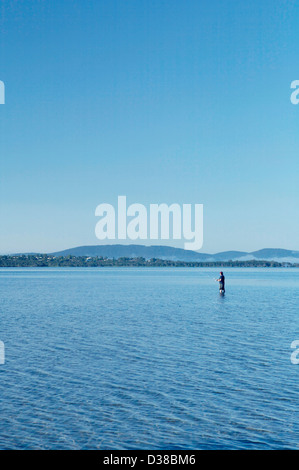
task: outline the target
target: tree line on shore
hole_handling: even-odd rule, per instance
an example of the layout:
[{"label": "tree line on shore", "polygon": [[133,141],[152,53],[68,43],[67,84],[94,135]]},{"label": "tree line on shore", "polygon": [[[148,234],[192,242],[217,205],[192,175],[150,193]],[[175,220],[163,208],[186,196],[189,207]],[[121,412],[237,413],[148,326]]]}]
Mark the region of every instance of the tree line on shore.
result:
[{"label": "tree line on shore", "polygon": [[289,263],[273,261],[261,260],[233,261],[216,261],[194,262],[165,260],[156,258],[146,259],[141,257],[133,258],[125,258],[125,257],[114,259],[104,257],[68,256],[56,256],[44,254],[32,254],[30,255],[6,255],[0,256],[0,267],[225,267],[299,267],[299,263]]}]

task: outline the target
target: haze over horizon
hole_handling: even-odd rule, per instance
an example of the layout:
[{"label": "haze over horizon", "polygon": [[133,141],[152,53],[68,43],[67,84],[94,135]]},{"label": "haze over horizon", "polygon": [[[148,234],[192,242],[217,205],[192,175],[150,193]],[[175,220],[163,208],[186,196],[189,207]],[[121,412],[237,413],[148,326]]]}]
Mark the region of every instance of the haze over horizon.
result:
[{"label": "haze over horizon", "polygon": [[[51,1],[12,2],[3,0],[1,4],[0,31],[0,80],[5,83],[5,105],[0,105],[0,214],[1,220],[0,253],[32,252],[49,253],[68,247],[99,244],[95,234],[95,208],[103,202],[117,206],[118,195],[127,195],[128,204],[139,203],[147,206],[153,203],[204,204],[204,240],[201,253],[214,253],[232,250],[251,252],[270,246],[298,251],[298,181],[299,107],[290,104],[291,82],[299,78],[297,53],[299,10],[293,0],[274,3],[270,0],[246,2],[224,1],[135,0],[106,2],[99,0],[65,2]],[[183,240],[157,240],[156,244],[183,248]],[[138,240],[134,243],[153,245],[153,240]],[[133,244],[131,240],[115,240],[115,243]]]}]

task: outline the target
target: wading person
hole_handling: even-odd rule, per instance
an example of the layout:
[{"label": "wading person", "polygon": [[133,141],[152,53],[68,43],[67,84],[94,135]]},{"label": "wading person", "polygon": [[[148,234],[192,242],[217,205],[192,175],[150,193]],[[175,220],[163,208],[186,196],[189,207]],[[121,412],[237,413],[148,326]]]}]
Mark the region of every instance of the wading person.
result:
[{"label": "wading person", "polygon": [[225,291],[225,278],[222,271],[221,270],[219,279],[215,280],[219,282],[219,291],[220,293],[224,293]]}]

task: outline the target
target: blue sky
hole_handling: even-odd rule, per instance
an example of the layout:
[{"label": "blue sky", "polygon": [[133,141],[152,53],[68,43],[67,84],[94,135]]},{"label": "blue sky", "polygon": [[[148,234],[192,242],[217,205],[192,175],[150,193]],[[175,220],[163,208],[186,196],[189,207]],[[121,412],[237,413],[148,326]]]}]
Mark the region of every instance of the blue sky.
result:
[{"label": "blue sky", "polygon": [[[50,252],[74,246],[100,243],[94,231],[97,220],[94,214],[97,205],[104,202],[116,205],[118,195],[126,195],[129,203],[204,204],[204,244],[201,252],[214,252],[232,249],[250,251],[266,247],[299,249],[298,187],[299,107],[290,103],[290,82],[299,79],[298,58],[298,32],[299,8],[295,0],[238,2],[234,0],[159,0],[19,1],[3,0],[0,7],[0,78],[6,85],[6,104],[0,106],[0,214],[1,218],[0,249],[1,253],[28,251]],[[178,241],[166,244],[182,246]]]}]

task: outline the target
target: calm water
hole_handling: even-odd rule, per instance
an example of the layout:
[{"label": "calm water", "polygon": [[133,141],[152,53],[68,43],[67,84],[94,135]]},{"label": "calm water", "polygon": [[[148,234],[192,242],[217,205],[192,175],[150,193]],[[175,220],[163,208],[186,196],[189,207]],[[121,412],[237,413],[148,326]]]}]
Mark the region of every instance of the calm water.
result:
[{"label": "calm water", "polygon": [[0,449],[258,449],[299,448],[299,366],[291,363],[291,342],[299,338],[299,269],[227,269],[225,273],[227,281],[227,295],[220,297],[215,279],[219,269],[110,268],[100,269],[0,269],[0,338],[5,344],[6,361],[0,368]]}]

